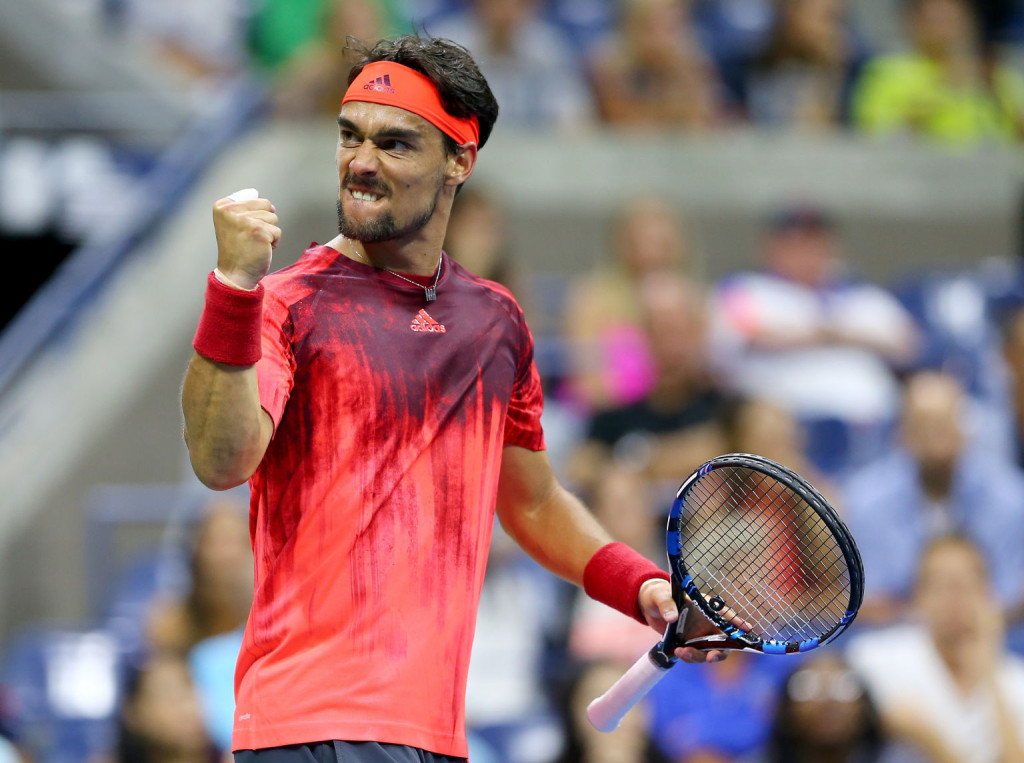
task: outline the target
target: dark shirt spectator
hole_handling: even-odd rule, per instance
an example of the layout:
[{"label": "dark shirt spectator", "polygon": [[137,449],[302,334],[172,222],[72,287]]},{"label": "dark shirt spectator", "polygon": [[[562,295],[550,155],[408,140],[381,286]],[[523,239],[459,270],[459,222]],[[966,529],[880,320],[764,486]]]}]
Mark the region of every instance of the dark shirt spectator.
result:
[{"label": "dark shirt spectator", "polygon": [[776,7],[775,20],[765,48],[747,65],[740,85],[745,114],[754,124],[764,127],[826,130],[850,123],[850,94],[865,58],[863,47],[847,21],[847,5],[845,0],[781,0]]},{"label": "dark shirt spectator", "polygon": [[573,462],[582,485],[589,485],[609,459],[631,465],[652,480],[676,487],[683,477],[705,460],[723,451],[725,439],[718,413],[721,399],[713,384],[707,367],[705,347],[706,305],[702,291],[681,274],[661,273],[647,277],[641,286],[640,299],[642,322],[653,359],[655,371],[653,387],[643,399],[633,404],[596,414],[589,429],[592,436],[585,442]]},{"label": "dark shirt spectator", "polygon": [[777,703],[768,749],[767,762],[772,763],[877,763],[891,759],[879,712],[863,679],[850,668],[840,653],[829,651],[811,655],[787,679]]}]

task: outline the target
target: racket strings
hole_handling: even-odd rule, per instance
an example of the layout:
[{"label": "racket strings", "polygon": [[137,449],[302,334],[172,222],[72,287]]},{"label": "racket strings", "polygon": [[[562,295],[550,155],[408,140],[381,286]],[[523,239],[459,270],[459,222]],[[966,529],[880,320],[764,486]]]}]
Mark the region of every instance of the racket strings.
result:
[{"label": "racket strings", "polygon": [[771,532],[765,537],[762,527],[761,537],[752,539],[754,543],[760,543],[765,551],[750,563],[760,565],[771,572],[768,580],[760,589],[750,586],[743,573],[743,564],[746,560],[740,555],[731,556],[732,564],[722,567],[719,575],[710,570],[709,577],[728,588],[730,582],[739,583],[733,586],[746,608],[761,612],[772,612],[774,616],[767,629],[776,637],[783,634],[779,628],[796,623],[799,628],[813,630],[818,624],[814,619],[801,614],[813,598],[813,591],[809,593],[807,588],[793,585],[794,578],[801,573],[799,569],[793,569],[793,551],[780,552],[778,545],[779,532]]},{"label": "racket strings", "polygon": [[700,590],[709,596],[718,594],[759,637],[784,642],[799,641],[825,634],[844,616],[849,598],[850,580],[845,558],[828,525],[802,496],[760,471],[739,467],[725,467],[712,471],[692,486],[686,504],[680,536],[681,552]]},{"label": "racket strings", "polygon": [[[761,593],[782,593],[782,596],[771,596],[755,595],[747,598],[753,606],[758,606],[768,602],[782,616],[807,627],[812,625],[812,619],[798,613],[807,608],[806,595],[794,595],[808,592],[807,579],[794,581],[795,576],[806,578],[806,573],[797,566],[799,562],[793,549],[785,547],[792,544],[793,538],[786,535],[786,529],[782,523],[767,523],[758,528],[759,536],[751,539],[755,548],[760,547],[763,552],[753,561],[771,572]],[[793,509],[791,496],[765,494],[762,488],[755,504],[765,508],[779,509],[781,501]],[[726,577],[736,580],[738,563],[743,559],[734,556],[732,569],[726,570]],[[804,553],[814,553],[813,547],[806,547]],[[763,501],[771,495],[766,507]]]}]

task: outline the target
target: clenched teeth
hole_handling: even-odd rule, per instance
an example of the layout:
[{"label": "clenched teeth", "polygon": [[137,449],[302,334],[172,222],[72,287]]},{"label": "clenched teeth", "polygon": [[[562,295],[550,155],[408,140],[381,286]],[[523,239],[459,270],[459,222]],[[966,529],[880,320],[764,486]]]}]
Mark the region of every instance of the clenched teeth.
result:
[{"label": "clenched teeth", "polygon": [[351,191],[352,195],[355,199],[363,201],[369,201],[371,202],[379,200],[381,196],[366,192],[360,191]]}]

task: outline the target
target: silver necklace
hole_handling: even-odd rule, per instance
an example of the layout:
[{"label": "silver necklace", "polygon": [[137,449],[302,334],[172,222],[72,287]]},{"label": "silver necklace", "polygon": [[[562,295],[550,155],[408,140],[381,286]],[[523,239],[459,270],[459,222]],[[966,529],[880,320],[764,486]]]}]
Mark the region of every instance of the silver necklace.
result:
[{"label": "silver necklace", "polygon": [[[436,300],[436,288],[439,280],[443,255],[443,250],[438,260],[437,271],[435,276],[434,283],[430,286],[425,286],[394,271],[386,267],[378,268],[384,270],[405,281],[424,290],[426,302],[431,302]],[[372,267],[378,267],[369,262],[369,260],[356,249],[353,242],[346,238],[349,242],[349,249],[361,260]]]}]

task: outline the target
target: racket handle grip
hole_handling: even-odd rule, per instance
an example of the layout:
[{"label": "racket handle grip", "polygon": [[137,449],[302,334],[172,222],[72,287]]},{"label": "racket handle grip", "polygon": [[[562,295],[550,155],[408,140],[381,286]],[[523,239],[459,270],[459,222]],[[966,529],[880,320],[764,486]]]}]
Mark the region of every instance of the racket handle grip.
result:
[{"label": "racket handle grip", "polygon": [[673,664],[662,667],[656,663],[650,652],[646,653],[637,660],[622,677],[601,696],[591,702],[586,712],[589,721],[598,731],[609,732],[617,728],[626,713],[644,697],[664,676]]},{"label": "racket handle grip", "polygon": [[259,198],[259,193],[257,189],[253,188],[247,188],[234,192],[227,197],[236,202],[249,201]]}]

